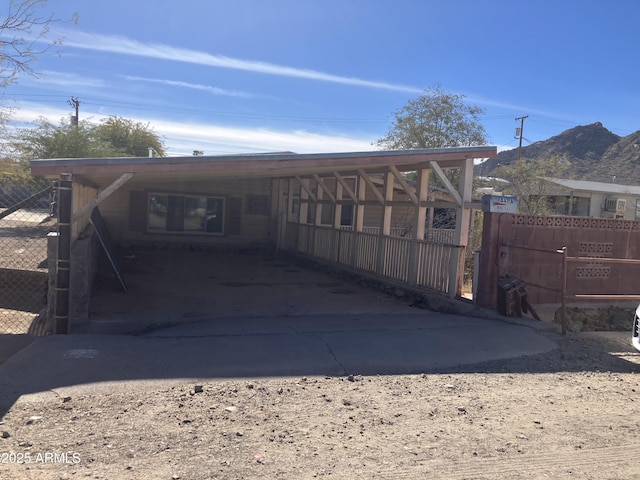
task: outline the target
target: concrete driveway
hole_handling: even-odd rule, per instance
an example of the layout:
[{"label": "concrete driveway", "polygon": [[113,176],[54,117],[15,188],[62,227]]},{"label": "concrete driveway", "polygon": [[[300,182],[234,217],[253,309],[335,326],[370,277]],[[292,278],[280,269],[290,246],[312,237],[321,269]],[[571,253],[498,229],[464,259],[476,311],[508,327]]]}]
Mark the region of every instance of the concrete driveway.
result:
[{"label": "concrete driveway", "polygon": [[554,349],[556,344],[529,327],[496,321],[433,313],[425,315],[315,315],[296,317],[204,320],[138,335],[62,335],[39,338],[0,366],[0,404],[8,405],[24,394],[69,395],[84,391],[111,392],[118,389],[147,388],[184,383],[185,379],[201,380],[247,377],[251,378],[282,376],[406,374],[437,371],[455,366],[541,353]]},{"label": "concrete driveway", "polygon": [[557,344],[537,332],[541,323],[524,321],[519,325],[502,321],[436,313],[411,307],[401,300],[278,260],[243,256],[233,261],[233,270],[212,269],[213,257],[206,262],[187,255],[165,257],[173,266],[159,262],[138,264],[138,274],[131,267],[127,275],[129,294],[102,287],[94,307],[101,310],[90,323],[74,329],[78,333],[39,338],[0,365],[0,405],[9,406],[21,396],[64,396],[82,392],[110,392],[120,389],[159,388],[184,382],[225,378],[290,376],[403,374],[440,371],[456,366],[542,353],[554,349]]}]

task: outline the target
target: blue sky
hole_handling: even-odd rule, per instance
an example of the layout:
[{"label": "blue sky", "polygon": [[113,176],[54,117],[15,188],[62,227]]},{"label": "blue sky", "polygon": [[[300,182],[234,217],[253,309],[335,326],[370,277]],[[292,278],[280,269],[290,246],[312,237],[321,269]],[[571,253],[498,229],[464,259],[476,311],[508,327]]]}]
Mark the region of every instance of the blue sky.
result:
[{"label": "blue sky", "polygon": [[524,129],[525,144],[548,138],[574,126],[599,122],[621,137],[640,130],[640,64],[637,60],[640,42],[637,30],[640,1],[544,0],[529,1],[477,0],[186,0],[122,1],[50,0],[42,11],[65,19],[78,12],[79,24],[56,24],[54,34],[65,38],[59,54],[44,54],[34,66],[41,78],[23,77],[5,92],[17,109],[13,117],[16,124],[44,116],[54,121],[72,113],[67,101],[73,96],[80,100],[80,117],[97,119],[113,114],[149,123],[164,138],[170,156],[202,150],[208,155],[288,150],[300,153],[373,150],[372,142],[384,135],[392,121],[392,113],[436,83],[449,92],[465,95],[468,102],[486,110],[482,118],[491,143],[502,149],[517,147],[515,117],[528,114]]}]

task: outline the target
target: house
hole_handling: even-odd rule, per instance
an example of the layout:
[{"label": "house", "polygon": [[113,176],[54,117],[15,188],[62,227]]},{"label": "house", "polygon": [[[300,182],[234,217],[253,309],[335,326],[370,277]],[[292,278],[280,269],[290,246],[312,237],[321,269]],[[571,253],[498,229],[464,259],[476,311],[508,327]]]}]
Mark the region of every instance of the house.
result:
[{"label": "house", "polygon": [[579,180],[564,179],[545,177],[544,179],[550,186],[548,193],[549,203],[553,214],[559,215],[584,216],[599,218],[614,218],[630,220],[640,220],[640,186],[634,186]]},{"label": "house", "polygon": [[[290,153],[156,158],[114,158],[44,159],[31,161],[32,175],[72,180],[72,200],[68,206],[59,205],[71,217],[69,237],[74,247],[71,257],[71,309],[81,320],[86,314],[90,293],[86,289],[92,279],[90,247],[82,247],[96,231],[95,211],[100,211],[98,230],[107,231],[116,248],[268,249],[272,251],[287,250],[411,285],[439,290],[451,296],[459,295],[462,279],[462,260],[468,237],[474,159],[495,157],[497,153],[495,146],[299,155]],[[440,209],[455,209],[455,229],[446,244],[428,241],[428,212]],[[436,175],[445,186],[447,195],[431,193],[428,183],[430,174]],[[453,186],[443,172],[448,169],[459,169],[459,185]],[[402,173],[412,171],[418,172],[418,181],[411,185]]]}]

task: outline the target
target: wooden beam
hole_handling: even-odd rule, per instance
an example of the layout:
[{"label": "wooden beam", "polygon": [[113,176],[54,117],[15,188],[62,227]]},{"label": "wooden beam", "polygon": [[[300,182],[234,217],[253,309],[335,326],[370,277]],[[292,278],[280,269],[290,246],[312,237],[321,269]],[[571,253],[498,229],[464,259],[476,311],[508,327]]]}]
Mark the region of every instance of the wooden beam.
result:
[{"label": "wooden beam", "polygon": [[402,187],[409,197],[413,203],[417,205],[419,202],[414,190],[410,187],[405,179],[398,170],[396,166],[390,165],[388,168],[394,176],[395,178]]},{"label": "wooden beam", "polygon": [[355,193],[349,186],[343,177],[336,171],[333,172],[333,174],[339,183],[355,203],[357,203],[357,198]]},{"label": "wooden beam", "polygon": [[385,203],[385,199],[378,189],[373,183],[371,179],[368,175],[364,170],[365,169],[358,169],[358,172],[360,176],[365,182],[373,191],[375,195],[378,199],[380,204],[384,205]]},{"label": "wooden beam", "polygon": [[385,178],[384,191],[384,197],[385,201],[383,211],[383,217],[381,227],[382,234],[388,236],[390,235],[391,231],[392,208],[391,202],[393,201],[394,189],[394,180],[392,174],[389,172],[387,172],[384,177]]},{"label": "wooden beam", "polygon": [[295,176],[296,179],[299,183],[301,187],[306,193],[310,199],[314,202],[318,201],[316,197],[313,193],[309,188],[308,185],[308,181],[305,182],[300,176]]},{"label": "wooden beam", "polygon": [[85,215],[90,214],[92,210],[130,179],[133,177],[134,173],[124,173],[111,184],[99,193],[96,197],[73,214],[72,223],[76,222]]},{"label": "wooden beam", "polygon": [[329,197],[332,201],[333,203],[337,202],[335,197],[328,187],[324,184],[323,180],[316,174],[314,173],[312,176],[316,181],[318,185]]},{"label": "wooden beam", "polygon": [[[300,195],[300,200],[299,223],[302,224],[308,224],[308,214],[309,210],[308,197],[310,192],[308,179],[302,179],[299,177],[296,178],[301,186]],[[316,201],[315,196],[313,196],[313,200]]]},{"label": "wooden beam", "polygon": [[342,208],[342,204],[343,188],[342,184],[338,183],[336,185],[336,200],[334,208],[334,229],[341,229]]},{"label": "wooden beam", "polygon": [[446,176],[441,168],[438,163],[434,161],[429,161],[430,164],[433,170],[437,175],[444,185],[448,191],[454,198],[458,206],[463,206],[463,200],[456,188],[454,187]]}]

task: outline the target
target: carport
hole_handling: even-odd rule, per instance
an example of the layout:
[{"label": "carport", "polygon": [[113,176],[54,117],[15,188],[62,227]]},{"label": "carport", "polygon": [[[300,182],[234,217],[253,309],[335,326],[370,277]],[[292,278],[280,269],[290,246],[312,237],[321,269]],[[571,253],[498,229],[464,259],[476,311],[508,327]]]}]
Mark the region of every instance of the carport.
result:
[{"label": "carport", "polygon": [[[434,289],[452,297],[460,294],[464,253],[467,244],[472,198],[473,160],[497,156],[496,147],[488,147],[311,154],[288,153],[157,158],[102,158],[33,160],[31,164],[32,174],[60,180],[71,185],[72,193],[68,203],[60,193],[60,218],[68,217],[70,221],[60,222],[59,230],[68,228],[71,247],[68,322],[84,322],[88,317],[98,251],[95,230],[109,233],[112,255],[126,261],[144,252],[192,252],[222,254],[256,251],[272,253],[283,250],[318,259],[393,281],[421,288]],[[455,213],[455,227],[444,233],[435,231],[431,220],[436,209],[452,209]],[[435,175],[448,192],[444,198],[429,188],[429,175]],[[459,170],[459,184],[453,185],[444,172],[451,169]],[[60,265],[68,260],[59,257],[66,248],[59,244],[56,259],[49,265]],[[416,181],[405,180],[404,172],[416,172]],[[56,325],[65,324],[57,310]],[[171,291],[158,290],[158,295],[171,296]]]}]

